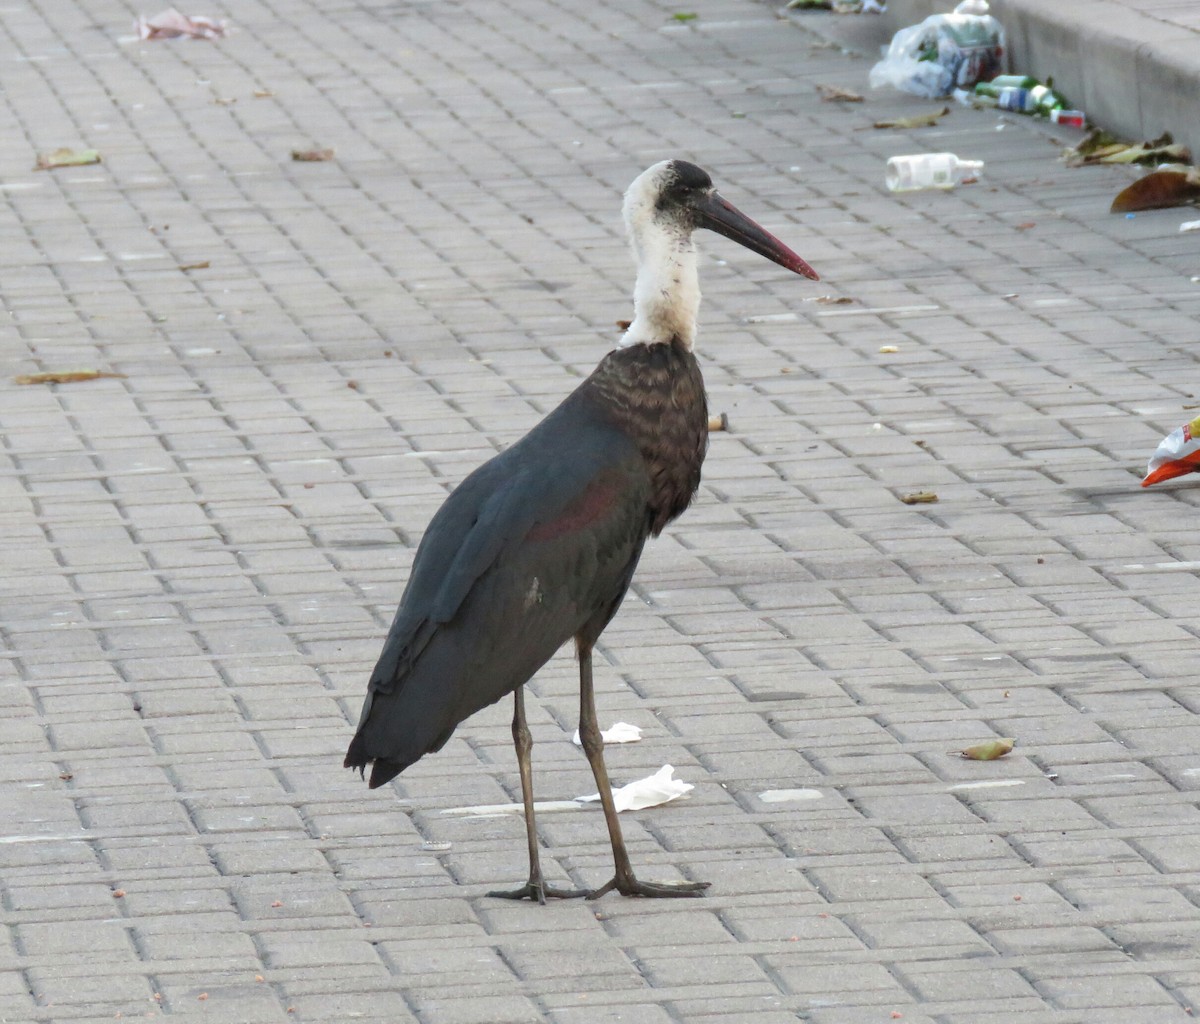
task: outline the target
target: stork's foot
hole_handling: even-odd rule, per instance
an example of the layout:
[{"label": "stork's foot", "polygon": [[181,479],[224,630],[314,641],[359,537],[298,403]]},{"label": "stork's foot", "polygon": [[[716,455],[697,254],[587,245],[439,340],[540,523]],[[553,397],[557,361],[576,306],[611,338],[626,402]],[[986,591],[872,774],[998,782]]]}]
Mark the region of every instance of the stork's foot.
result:
[{"label": "stork's foot", "polygon": [[677,883],[655,882],[642,882],[631,875],[627,878],[615,877],[607,883],[587,895],[587,900],[595,900],[614,890],[626,896],[636,896],[657,898],[700,897],[712,884],[708,882],[689,882]]},{"label": "stork's foot", "polygon": [[549,885],[539,881],[530,880],[520,887],[513,890],[501,890],[491,891],[486,894],[490,897],[515,900],[529,899],[545,906],[546,899],[567,899],[588,896],[588,890],[582,889],[564,889]]}]

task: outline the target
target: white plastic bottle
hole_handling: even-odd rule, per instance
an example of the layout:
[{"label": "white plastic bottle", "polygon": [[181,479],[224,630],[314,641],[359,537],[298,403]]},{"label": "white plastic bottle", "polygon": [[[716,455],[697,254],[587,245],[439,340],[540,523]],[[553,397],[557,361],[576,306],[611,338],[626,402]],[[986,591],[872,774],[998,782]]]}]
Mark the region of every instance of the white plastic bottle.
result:
[{"label": "white plastic bottle", "polygon": [[961,160],[953,153],[934,153],[894,156],[887,161],[886,174],[886,183],[889,190],[894,192],[936,188],[949,189],[966,180],[979,177],[983,173],[984,162],[976,160]]}]

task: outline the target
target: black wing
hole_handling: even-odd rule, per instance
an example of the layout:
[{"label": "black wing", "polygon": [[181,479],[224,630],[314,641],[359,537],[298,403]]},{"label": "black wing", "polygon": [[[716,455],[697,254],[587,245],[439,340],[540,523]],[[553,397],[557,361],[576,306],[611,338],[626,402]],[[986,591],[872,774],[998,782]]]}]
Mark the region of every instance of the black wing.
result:
[{"label": "black wing", "polygon": [[569,639],[590,622],[597,633],[614,613],[627,588],[648,531],[647,500],[650,489],[642,456],[624,434],[569,400],[517,444],[476,470],[451,494],[431,522],[418,549],[410,580],[370,683],[358,729],[346,758],[346,766],[361,768],[373,760],[372,788],[387,781],[425,754],[441,748],[460,721],[522,685]]}]

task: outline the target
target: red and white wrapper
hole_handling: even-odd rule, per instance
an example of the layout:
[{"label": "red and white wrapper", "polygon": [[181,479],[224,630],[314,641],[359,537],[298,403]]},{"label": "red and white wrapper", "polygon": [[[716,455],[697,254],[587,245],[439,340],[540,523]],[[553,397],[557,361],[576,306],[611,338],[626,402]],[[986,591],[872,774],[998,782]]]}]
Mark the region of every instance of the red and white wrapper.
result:
[{"label": "red and white wrapper", "polygon": [[1173,431],[1162,440],[1149,460],[1146,476],[1141,483],[1145,487],[1193,472],[1200,472],[1200,416]]}]

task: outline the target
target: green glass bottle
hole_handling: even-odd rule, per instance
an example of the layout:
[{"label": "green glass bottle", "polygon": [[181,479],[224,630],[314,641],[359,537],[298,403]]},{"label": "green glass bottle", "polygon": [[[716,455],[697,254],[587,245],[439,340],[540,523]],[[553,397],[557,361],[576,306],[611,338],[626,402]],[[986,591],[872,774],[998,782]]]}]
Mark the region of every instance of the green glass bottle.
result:
[{"label": "green glass bottle", "polygon": [[1008,88],[1031,89],[1039,85],[1039,81],[1031,76],[1011,75],[1001,75],[988,82],[977,82],[974,88],[977,95],[998,98],[1001,90]]}]

